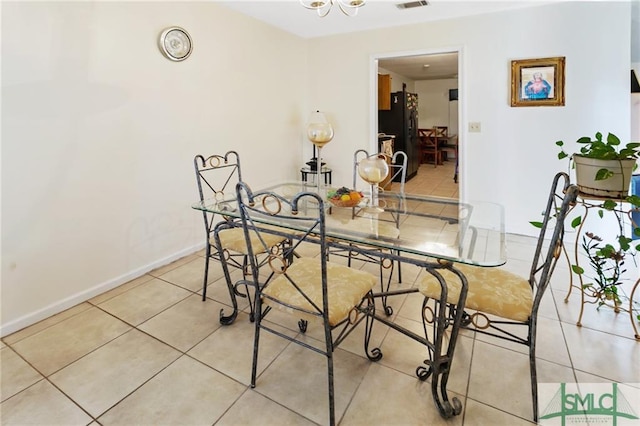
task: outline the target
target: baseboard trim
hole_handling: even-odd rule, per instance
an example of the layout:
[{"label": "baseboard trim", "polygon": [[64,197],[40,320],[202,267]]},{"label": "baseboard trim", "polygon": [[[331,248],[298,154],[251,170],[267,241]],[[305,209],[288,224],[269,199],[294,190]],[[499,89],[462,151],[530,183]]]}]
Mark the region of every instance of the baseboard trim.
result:
[{"label": "baseboard trim", "polygon": [[0,325],[0,337],[4,337],[56,314],[75,306],[103,293],[141,276],[153,270],[171,263],[185,256],[195,253],[203,248],[202,243],[188,248],[184,249],[171,255],[99,284],[89,289],[82,291],[64,299],[51,304],[41,309]]}]

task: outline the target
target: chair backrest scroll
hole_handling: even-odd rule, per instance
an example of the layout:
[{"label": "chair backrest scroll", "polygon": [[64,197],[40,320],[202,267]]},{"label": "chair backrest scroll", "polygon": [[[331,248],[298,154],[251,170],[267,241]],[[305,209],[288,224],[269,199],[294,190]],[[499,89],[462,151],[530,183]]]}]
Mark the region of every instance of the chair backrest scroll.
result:
[{"label": "chair backrest scroll", "polygon": [[569,177],[566,173],[560,172],[554,177],[546,207],[543,213],[543,220],[540,225],[540,232],[530,273],[529,282],[534,292],[534,299],[532,315],[535,318],[544,292],[549,284],[552,274],[563,249],[564,227],[568,212],[575,206],[579,188],[570,184]]}]

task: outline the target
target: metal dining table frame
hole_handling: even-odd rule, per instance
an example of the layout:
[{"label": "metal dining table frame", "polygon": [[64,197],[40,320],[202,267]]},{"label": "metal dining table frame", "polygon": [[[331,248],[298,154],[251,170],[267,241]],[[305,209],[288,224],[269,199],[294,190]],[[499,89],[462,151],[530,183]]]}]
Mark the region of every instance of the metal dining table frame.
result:
[{"label": "metal dining table frame", "polygon": [[[350,229],[348,219],[343,227],[337,227],[327,224],[326,231],[328,245],[333,248],[358,251],[363,256],[378,257],[419,266],[437,279],[441,286],[441,296],[432,309],[423,304],[422,317],[424,336],[400,326],[385,316],[373,314],[373,319],[422,344],[428,349],[429,358],[415,370],[420,381],[432,377],[431,385],[433,400],[441,416],[447,419],[461,413],[462,405],[455,396],[450,400],[446,389],[459,331],[463,320],[468,286],[466,277],[455,267],[455,263],[463,263],[486,267],[501,266],[506,260],[504,245],[504,225],[502,207],[488,203],[481,204],[492,205],[500,219],[486,227],[497,237],[495,255],[484,256],[485,249],[478,247],[478,236],[485,228],[474,223],[472,216],[477,203],[462,203],[456,199],[423,196],[404,193],[383,192],[380,196],[381,202],[385,204],[385,214],[389,215],[389,220],[371,217],[367,218],[377,225],[385,223],[397,226],[401,232],[398,237],[368,234],[359,230]],[[407,218],[441,221],[458,226],[460,234],[457,253],[443,253],[419,244],[412,246],[402,235],[402,221]],[[239,213],[235,206],[236,202],[232,197],[224,200],[207,200],[193,204],[191,208],[219,213],[228,219],[218,227],[222,229],[240,225],[237,220]],[[460,279],[461,288],[456,310],[447,308],[447,283],[440,272],[447,269]],[[317,188],[305,182],[289,182],[265,188],[292,196],[301,191],[316,192]],[[454,217],[426,211],[419,211],[422,204],[433,204],[456,209],[460,213]],[[221,323],[228,325],[234,321],[238,312],[236,297],[241,294],[236,287],[229,289],[234,311],[226,317],[221,309]],[[416,287],[375,292],[373,298],[386,298],[419,292]],[[281,233],[275,227],[272,233],[289,236],[295,228],[286,223],[278,222],[269,223],[265,224],[283,228]],[[370,359],[376,361],[383,357],[379,348],[374,348],[369,354],[367,341],[364,349]],[[337,208],[327,202],[324,206],[328,218],[336,215]],[[431,342],[427,337],[427,322],[433,327],[434,338]],[[449,330],[449,341],[443,354],[446,330]],[[349,207],[346,214],[350,216],[352,211]],[[426,318],[428,308],[431,318]],[[489,237],[484,243],[488,245]]]}]

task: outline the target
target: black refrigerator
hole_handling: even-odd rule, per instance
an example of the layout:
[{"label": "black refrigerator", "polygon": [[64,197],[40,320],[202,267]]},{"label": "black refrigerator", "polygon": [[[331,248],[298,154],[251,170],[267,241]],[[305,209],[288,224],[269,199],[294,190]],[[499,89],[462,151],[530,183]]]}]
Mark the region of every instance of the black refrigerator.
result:
[{"label": "black refrigerator", "polygon": [[391,93],[391,110],[379,110],[378,115],[378,132],[390,135],[395,135],[394,151],[400,150],[405,152],[407,156],[407,170],[406,179],[408,180],[416,175],[420,164],[418,138],[418,114],[417,110],[418,102],[418,98],[417,94],[407,93],[405,85],[403,85],[403,91]]}]

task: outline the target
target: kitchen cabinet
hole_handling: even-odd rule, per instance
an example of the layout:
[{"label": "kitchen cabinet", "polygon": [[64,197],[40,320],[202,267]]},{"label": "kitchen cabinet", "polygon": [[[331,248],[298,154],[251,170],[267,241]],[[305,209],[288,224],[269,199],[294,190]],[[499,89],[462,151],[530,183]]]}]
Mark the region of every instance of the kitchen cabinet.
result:
[{"label": "kitchen cabinet", "polygon": [[391,110],[391,76],[389,75],[378,74],[378,110]]}]

